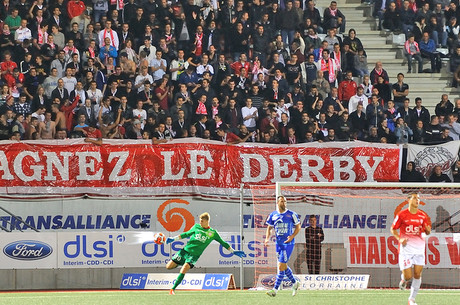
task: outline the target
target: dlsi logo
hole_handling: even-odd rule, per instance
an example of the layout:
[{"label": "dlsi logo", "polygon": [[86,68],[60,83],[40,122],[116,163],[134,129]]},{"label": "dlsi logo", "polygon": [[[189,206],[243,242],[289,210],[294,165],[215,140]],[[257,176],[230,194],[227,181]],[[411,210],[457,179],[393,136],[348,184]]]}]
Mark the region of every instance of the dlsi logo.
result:
[{"label": "dlsi logo", "polygon": [[148,275],[149,274],[139,274],[125,273],[122,278],[120,288],[123,289],[144,289]]},{"label": "dlsi logo", "polygon": [[22,260],[37,260],[42,259],[49,256],[53,251],[52,247],[44,242],[29,240],[23,240],[21,241],[17,241],[6,245],[3,250],[3,253],[7,256],[13,259]]},{"label": "dlsi logo", "polygon": [[[68,258],[76,258],[81,255],[88,258],[103,258],[107,257],[112,258],[114,257],[114,239],[113,235],[108,235],[108,238],[104,240],[99,240],[89,241],[87,235],[84,234],[80,235],[76,235],[75,239],[67,241],[64,245],[64,255]],[[120,243],[124,243],[126,239],[124,235],[119,235],[115,237],[116,242]]]}]

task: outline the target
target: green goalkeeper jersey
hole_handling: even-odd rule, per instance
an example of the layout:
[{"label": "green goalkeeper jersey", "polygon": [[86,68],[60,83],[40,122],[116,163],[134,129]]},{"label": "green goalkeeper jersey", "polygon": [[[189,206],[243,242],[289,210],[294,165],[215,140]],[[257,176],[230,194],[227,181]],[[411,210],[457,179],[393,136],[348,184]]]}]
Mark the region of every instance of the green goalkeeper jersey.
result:
[{"label": "green goalkeeper jersey", "polygon": [[204,228],[199,224],[195,224],[190,230],[179,235],[182,238],[191,237],[189,241],[184,248],[184,250],[195,256],[201,256],[201,255],[210,243],[214,240],[220,243],[224,248],[229,249],[230,245],[222,239],[216,230],[212,228]]}]

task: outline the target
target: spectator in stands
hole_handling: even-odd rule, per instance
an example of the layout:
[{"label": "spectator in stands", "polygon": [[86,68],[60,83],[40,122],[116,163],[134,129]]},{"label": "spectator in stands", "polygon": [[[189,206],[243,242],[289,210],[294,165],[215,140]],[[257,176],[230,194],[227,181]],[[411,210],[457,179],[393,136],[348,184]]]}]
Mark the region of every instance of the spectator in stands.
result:
[{"label": "spectator in stands", "polygon": [[265,66],[267,62],[268,50],[267,46],[269,43],[270,39],[269,34],[267,34],[265,30],[263,25],[259,24],[257,27],[257,31],[256,32],[251,38],[252,38],[253,50],[253,57],[257,56],[259,59],[262,65]]},{"label": "spectator in stands", "polygon": [[375,0],[372,14],[373,17],[378,18],[378,24],[377,28],[380,32],[382,29],[382,25],[384,18],[384,14],[388,8],[390,2],[388,2],[385,0]]},{"label": "spectator in stands", "polygon": [[[330,54],[330,56],[335,62],[337,69],[337,80],[339,84],[344,78],[344,72],[349,66],[347,61],[350,57],[351,53],[345,54],[345,52],[342,52],[341,48],[339,43],[337,43],[333,45],[333,49]],[[347,46],[347,49],[349,49],[349,46]]]},{"label": "spectator in stands", "polygon": [[409,94],[409,88],[408,84],[404,83],[404,74],[402,73],[398,73],[397,78],[398,81],[392,85],[392,88],[393,100],[395,104],[396,109],[399,109],[403,104],[405,99]]},{"label": "spectator in stands", "polygon": [[331,52],[333,52],[334,46],[335,44],[339,44],[339,50],[342,45],[342,38],[341,38],[336,35],[337,33],[337,29],[336,27],[332,27],[328,29],[328,33],[324,40],[328,42],[328,50]]},{"label": "spectator in stands", "polygon": [[331,87],[335,86],[338,74],[338,68],[335,61],[331,58],[330,57],[330,52],[326,49],[327,50],[322,50],[322,57],[323,58],[318,61],[318,70],[322,70],[324,77],[329,83]]},{"label": "spectator in stands", "polygon": [[450,101],[447,94],[442,94],[441,101],[436,105],[435,109],[435,113],[438,117],[441,116],[446,117],[451,113],[453,113],[454,106]]},{"label": "spectator in stands", "polygon": [[357,89],[357,90],[356,94],[351,97],[348,104],[348,111],[350,114],[357,110],[357,106],[360,105],[361,105],[365,108],[364,109],[367,107],[368,103],[368,99],[366,95],[364,95],[364,88],[360,86]]},{"label": "spectator in stands", "polygon": [[336,125],[337,131],[337,136],[340,141],[348,141],[351,139],[352,133],[354,129],[351,120],[349,120],[349,114],[346,110],[340,116],[340,117]]},{"label": "spectator in stands", "polygon": [[358,87],[356,83],[353,79],[353,76],[352,71],[348,71],[347,70],[345,79],[341,82],[340,83],[338,89],[338,97],[342,104],[345,108],[348,108],[350,98],[356,94],[357,92],[357,87]]},{"label": "spectator in stands", "polygon": [[374,85],[378,83],[378,77],[381,76],[382,76],[383,80],[383,83],[388,84],[389,82],[389,77],[387,72],[384,68],[383,70],[383,65],[381,61],[377,61],[374,68],[371,72],[370,77],[371,83]]},{"label": "spectator in stands", "polygon": [[460,26],[457,21],[458,21],[456,16],[452,16],[449,20],[447,26],[446,25],[447,39],[447,44],[449,49],[449,53],[453,53],[453,51],[458,45],[458,38],[460,31]]},{"label": "spectator in stands", "polygon": [[399,117],[403,118],[404,122],[408,124],[410,126],[412,126],[413,122],[413,112],[411,108],[410,110],[410,100],[407,98],[405,98],[401,107],[397,108],[397,117]]},{"label": "spectator in stands", "polygon": [[428,26],[432,31],[431,35],[433,40],[434,40],[437,47],[447,48],[447,33],[445,29],[446,21],[442,5],[441,3],[436,3],[435,9],[432,13]]},{"label": "spectator in stands", "polygon": [[401,117],[397,119],[394,133],[396,138],[396,144],[407,144],[411,138],[413,134],[413,133],[412,129],[408,126],[408,123],[404,121],[405,120]]},{"label": "spectator in stands", "polygon": [[353,128],[353,133],[357,134],[357,139],[363,140],[365,137],[367,131],[368,125],[365,112],[363,110],[365,109],[362,104],[358,104],[355,111],[351,112],[349,118],[352,124]]},{"label": "spectator in stands", "polygon": [[453,113],[456,114],[457,114],[457,117],[460,113],[460,99],[456,99],[455,102],[455,107]]},{"label": "spectator in stands", "polygon": [[314,88],[314,92],[313,96],[317,96],[317,94],[320,99],[326,98],[331,91],[331,86],[328,80],[324,78],[324,72],[319,69],[318,69],[316,77],[316,79],[312,81],[310,89]]},{"label": "spectator in stands", "polygon": [[426,180],[422,173],[416,170],[416,167],[415,162],[411,161],[407,163],[406,168],[403,172],[402,172],[400,181],[403,182],[426,182]]},{"label": "spectator in stands", "polygon": [[420,50],[421,54],[421,56],[425,58],[429,58],[431,63],[431,72],[434,73],[439,73],[441,68],[441,62],[440,53],[436,51],[437,48],[434,40],[429,38],[429,34],[428,32],[424,32],[422,38],[419,43]]},{"label": "spectator in stands", "polygon": [[306,46],[306,50],[309,50],[314,49],[312,50],[318,49],[320,48],[322,43],[321,39],[317,34],[317,33],[314,28],[310,28],[312,27],[306,29],[306,31],[307,32],[304,36],[304,41]]},{"label": "spectator in stands", "polygon": [[256,142],[257,132],[252,132],[248,131],[247,127],[243,124],[242,123],[239,127],[239,129],[238,136],[242,139],[247,138],[246,142]]},{"label": "spectator in stands", "polygon": [[27,101],[27,97],[25,93],[22,93],[19,98],[17,102],[14,103],[13,110],[16,115],[20,114],[24,116],[25,116],[29,113],[31,113],[31,110],[29,102]]},{"label": "spectator in stands", "polygon": [[333,128],[329,128],[327,131],[327,136],[322,140],[325,142],[334,142],[339,140],[336,134],[334,129]]},{"label": "spectator in stands", "polygon": [[460,123],[457,122],[458,118],[457,114],[451,113],[450,113],[445,117],[447,118],[446,122],[441,124],[441,128],[442,127],[449,130],[449,136],[454,140],[459,140],[460,138]]},{"label": "spectator in stands", "polygon": [[[430,121],[430,115],[428,109],[425,108],[422,104],[422,99],[418,96],[415,100],[415,102],[416,106],[412,109],[413,116],[412,114],[414,124],[419,120],[421,120],[422,121],[424,126],[428,125]],[[413,124],[412,128],[416,127],[414,125]]]},{"label": "spectator in stands", "polygon": [[401,30],[401,20],[399,11],[396,7],[396,3],[394,2],[390,2],[389,7],[389,8],[385,10],[383,17],[383,22],[382,24],[383,28],[390,30],[392,32],[396,32]]},{"label": "spectator in stands", "polygon": [[315,6],[315,1],[311,0],[309,0],[307,4],[307,6],[304,10],[303,18],[304,20],[308,19],[311,20],[312,27],[315,32],[318,33],[323,33],[321,15],[319,11]]},{"label": "spectator in stands", "polygon": [[357,36],[356,38],[356,33],[355,29],[350,29],[348,32],[348,36],[344,38],[343,43],[344,45],[347,44],[350,46],[350,52],[354,55],[358,54],[358,52],[360,49],[365,50],[361,41]]},{"label": "spectator in stands", "polygon": [[378,135],[378,128],[374,126],[371,126],[369,132],[369,134],[365,139],[366,142],[375,143],[379,143],[380,141],[380,137]]},{"label": "spectator in stands", "polygon": [[403,1],[403,6],[400,12],[401,23],[401,27],[402,31],[405,35],[406,39],[407,39],[414,28],[415,18],[415,14],[414,10],[410,7],[410,1],[408,0]]},{"label": "spectator in stands", "polygon": [[416,21],[415,24],[415,25],[412,31],[412,36],[413,34],[416,42],[420,41],[424,32],[426,31],[430,31],[431,33],[431,30],[428,26],[427,28],[426,19],[424,16],[419,16]]},{"label": "spectator in stands", "polygon": [[25,41],[25,40],[30,41],[32,38],[32,34],[31,30],[27,27],[28,23],[29,22],[25,19],[22,19],[19,27],[15,32],[15,41],[19,44]]},{"label": "spectator in stands", "polygon": [[289,85],[291,91],[297,84],[300,85],[301,79],[301,67],[298,61],[297,55],[295,54],[291,54],[291,56],[290,60],[286,62],[286,79]]},{"label": "spectator in stands", "polygon": [[394,130],[389,128],[389,122],[391,122],[391,120],[385,119],[385,118],[381,120],[378,127],[378,135],[380,139],[385,138],[387,144],[388,143],[396,143],[396,138],[394,132]]},{"label": "spectator in stands", "polygon": [[371,102],[366,108],[366,116],[368,120],[369,125],[377,127],[379,123],[383,118],[383,109],[380,103],[379,99],[377,95],[373,94],[371,98]]},{"label": "spectator in stands", "polygon": [[324,10],[323,19],[323,26],[326,31],[330,29],[331,28],[337,28],[339,29],[339,33],[341,33],[345,32],[346,21],[345,17],[342,13],[337,7],[337,2],[335,1],[331,1],[330,6]]},{"label": "spectator in stands", "polygon": [[362,49],[358,49],[357,53],[354,57],[353,59],[354,63],[353,65],[354,69],[354,74],[362,79],[363,79],[364,76],[369,74],[368,68],[367,57],[365,54],[363,49],[361,48]]},{"label": "spectator in stands", "polygon": [[453,141],[453,139],[450,135],[450,129],[446,127],[442,127],[441,130],[441,139],[440,144],[446,143],[448,142]]},{"label": "spectator in stands", "polygon": [[296,12],[293,8],[293,4],[292,1],[287,1],[286,4],[285,10],[282,10],[281,13],[279,22],[277,25],[281,30],[282,42],[287,43],[290,45],[293,41],[294,36],[294,32],[296,28],[301,22],[300,18]]},{"label": "spectator in stands", "polygon": [[452,182],[448,175],[447,175],[442,172],[442,168],[440,165],[436,165],[433,169],[433,170],[430,176],[429,177],[428,182]]},{"label": "spectator in stands", "polygon": [[427,139],[427,134],[424,126],[425,126],[422,120],[418,120],[415,125],[415,128],[413,128],[413,138],[412,143],[417,144],[422,144],[426,143]]},{"label": "spectator in stands", "polygon": [[423,2],[421,3],[416,5],[419,7],[416,13],[416,19],[425,18],[425,22],[428,22],[430,17],[432,13],[430,10],[430,6],[431,4],[427,2]]},{"label": "spectator in stands", "polygon": [[457,88],[460,81],[460,46],[457,46],[453,55],[451,56],[450,61],[450,70],[453,74],[453,78],[451,86]]},{"label": "spectator in stands", "polygon": [[438,116],[432,114],[430,124],[426,126],[426,135],[427,133],[426,142],[429,143],[439,143],[441,139],[441,127],[440,125]]},{"label": "spectator in stands", "polygon": [[237,144],[242,142],[246,142],[251,135],[253,134],[249,133],[243,138],[238,137],[237,135],[227,130],[223,127],[219,127],[217,130],[217,135],[219,138],[219,140],[225,143],[230,144]]},{"label": "spectator in stands", "polygon": [[423,71],[423,61],[421,55],[420,49],[418,44],[415,40],[415,36],[414,35],[410,35],[407,41],[405,42],[404,47],[404,53],[407,59],[408,63],[408,73],[411,73],[412,69],[412,61],[415,60],[418,62],[418,73],[422,73]]},{"label": "spectator in stands", "polygon": [[14,8],[11,10],[11,14],[5,17],[7,18],[3,19],[5,24],[8,25],[9,30],[10,30],[14,38],[15,34],[15,31],[20,27],[22,18],[21,17],[19,14],[19,12],[18,8]]},{"label": "spectator in stands", "polygon": [[451,171],[452,169],[452,174],[454,182],[460,182],[460,160],[457,160],[453,166],[452,165]]}]

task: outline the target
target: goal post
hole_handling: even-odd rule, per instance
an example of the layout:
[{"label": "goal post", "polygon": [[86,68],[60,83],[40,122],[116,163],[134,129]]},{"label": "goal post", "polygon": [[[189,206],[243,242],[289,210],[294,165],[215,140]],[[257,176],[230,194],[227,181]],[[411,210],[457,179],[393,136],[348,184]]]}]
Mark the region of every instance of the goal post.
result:
[{"label": "goal post", "polygon": [[[309,274],[313,260],[319,261],[319,275],[336,275],[369,274],[369,287],[382,288],[393,288],[398,286],[400,275],[398,260],[398,243],[389,230],[396,214],[401,210],[407,208],[407,198],[410,193],[419,193],[421,201],[420,208],[428,214],[432,221],[432,234],[426,237],[426,264],[423,275],[423,288],[460,288],[460,212],[460,183],[380,183],[296,182],[279,182],[270,186],[251,186],[255,224],[254,229],[254,240],[260,244],[264,242],[266,230],[265,222],[267,217],[276,207],[276,198],[282,194],[287,200],[287,208],[299,213],[302,228],[296,239],[295,247],[288,266],[297,274]],[[274,243],[264,249],[267,263],[255,265],[254,286],[263,286],[273,280],[272,275],[276,274],[276,261]],[[324,236],[318,258],[307,248],[305,230],[310,224],[310,215],[317,219],[317,226],[322,229]]]}]

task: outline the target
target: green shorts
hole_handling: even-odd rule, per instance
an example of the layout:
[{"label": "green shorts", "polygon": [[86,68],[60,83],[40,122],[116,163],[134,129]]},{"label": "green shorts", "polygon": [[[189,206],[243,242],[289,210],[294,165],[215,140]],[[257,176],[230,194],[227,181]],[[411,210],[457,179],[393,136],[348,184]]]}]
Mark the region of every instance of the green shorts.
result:
[{"label": "green shorts", "polygon": [[191,254],[183,249],[180,250],[180,251],[175,254],[172,258],[172,261],[179,265],[183,265],[186,263],[188,263],[189,264],[191,268],[193,268],[199,258],[199,256],[195,256]]}]

